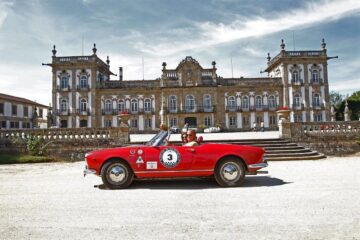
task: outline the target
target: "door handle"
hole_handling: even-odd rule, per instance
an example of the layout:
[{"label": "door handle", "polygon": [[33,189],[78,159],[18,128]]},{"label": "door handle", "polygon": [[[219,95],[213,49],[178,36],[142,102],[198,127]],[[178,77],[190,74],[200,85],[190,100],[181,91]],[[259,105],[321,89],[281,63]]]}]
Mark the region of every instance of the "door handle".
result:
[{"label": "door handle", "polygon": [[193,148],[187,148],[185,149],[186,151],[195,152],[195,149]]}]

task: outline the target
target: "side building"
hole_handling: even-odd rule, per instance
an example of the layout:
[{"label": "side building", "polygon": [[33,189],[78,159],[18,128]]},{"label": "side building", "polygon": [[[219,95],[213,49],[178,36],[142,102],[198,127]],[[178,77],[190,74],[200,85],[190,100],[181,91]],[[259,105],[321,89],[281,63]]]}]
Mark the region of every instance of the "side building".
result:
[{"label": "side building", "polygon": [[52,85],[52,98],[57,127],[114,127],[119,125],[118,114],[127,111],[131,116],[129,123],[133,131],[145,132],[156,128],[162,121],[171,126],[181,126],[186,123],[200,127],[219,126],[228,130],[250,130],[254,123],[263,123],[266,129],[277,129],[277,119],[276,112],[279,107],[288,107],[291,111],[291,121],[296,122],[329,121],[330,115],[329,92],[327,66],[328,59],[324,41],[321,45],[322,50],[302,51],[285,51],[285,45],[282,41],[280,53],[272,59],[268,54],[268,61],[266,71],[269,76],[256,78],[225,78],[217,75],[216,61],[211,62],[211,67],[204,68],[193,58],[189,56],[184,59],[174,68],[168,68],[166,63],[162,63],[162,74],[159,78],[151,80],[123,80],[122,67],[119,68],[119,77],[115,80],[110,79],[111,75],[109,58],[104,62],[97,55],[97,50],[94,43],[93,55],[85,56],[57,57],[54,45],[52,63],[46,64],[52,67],[53,76]]},{"label": "side building", "polygon": [[0,124],[1,129],[7,129],[30,128],[47,128],[47,119],[48,107],[44,105],[38,103],[27,99],[4,94],[0,94]]}]

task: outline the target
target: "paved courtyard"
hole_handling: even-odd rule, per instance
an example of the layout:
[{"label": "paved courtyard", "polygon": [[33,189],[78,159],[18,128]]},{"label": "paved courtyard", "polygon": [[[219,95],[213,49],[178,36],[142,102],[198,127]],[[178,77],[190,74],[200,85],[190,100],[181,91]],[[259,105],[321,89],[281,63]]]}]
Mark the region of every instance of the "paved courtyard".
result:
[{"label": "paved courtyard", "polygon": [[83,178],[82,174],[83,162],[21,165],[0,165],[0,239],[257,239],[360,239],[360,156],[338,158],[331,157],[324,160],[308,161],[270,162],[269,175],[255,176],[248,177],[241,188],[220,188],[211,180],[138,181],[128,190],[105,190],[101,184],[99,188],[93,187],[102,183],[100,178],[93,176]]}]

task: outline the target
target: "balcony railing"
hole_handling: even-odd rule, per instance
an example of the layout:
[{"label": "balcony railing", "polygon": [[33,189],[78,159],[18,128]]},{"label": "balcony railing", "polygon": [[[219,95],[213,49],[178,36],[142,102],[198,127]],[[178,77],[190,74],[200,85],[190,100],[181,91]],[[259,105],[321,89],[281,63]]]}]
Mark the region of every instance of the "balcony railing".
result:
[{"label": "balcony railing", "polygon": [[70,85],[65,86],[67,87],[57,85],[56,90],[59,91],[70,91],[71,90]]},{"label": "balcony railing", "polygon": [[304,108],[304,104],[298,104],[294,103],[293,105],[292,103],[292,109],[295,110],[304,110],[305,106]]},{"label": "balcony railing", "polygon": [[76,113],[80,115],[90,115],[90,109],[89,108],[87,109],[76,109]]},{"label": "balcony railing", "polygon": [[325,105],[322,103],[314,103],[313,101],[312,106],[312,108],[317,109],[324,109]]},{"label": "balcony railing", "polygon": [[317,79],[312,79],[310,80],[311,84],[317,84],[322,85],[323,83],[323,79],[319,78]]},{"label": "balcony railing", "polygon": [[291,80],[291,84],[294,85],[299,86],[303,86],[304,84],[304,83],[303,79],[300,79],[296,81],[295,80]]},{"label": "balcony railing", "polygon": [[153,114],[155,113],[155,109],[153,108],[139,108],[135,111],[130,110],[132,109],[127,109],[127,108],[122,111],[117,109],[107,109],[109,110],[102,109],[102,115],[118,115],[123,113],[132,114]]},{"label": "balcony railing", "polygon": [[61,116],[67,116],[71,114],[71,113],[70,109],[65,109],[67,110],[61,109],[56,109],[55,114]]},{"label": "balcony railing", "polygon": [[89,91],[90,87],[87,83],[86,85],[77,85],[76,88],[77,91]]}]

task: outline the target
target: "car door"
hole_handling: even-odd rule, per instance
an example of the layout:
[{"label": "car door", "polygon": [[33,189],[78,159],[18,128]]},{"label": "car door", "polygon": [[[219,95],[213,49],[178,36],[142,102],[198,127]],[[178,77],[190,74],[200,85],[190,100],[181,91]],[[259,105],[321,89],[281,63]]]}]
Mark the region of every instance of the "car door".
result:
[{"label": "car door", "polygon": [[189,170],[192,164],[196,152],[194,147],[178,146],[166,146],[150,147],[151,146],[144,148],[144,167],[146,171],[151,172],[175,172],[173,173]]}]

